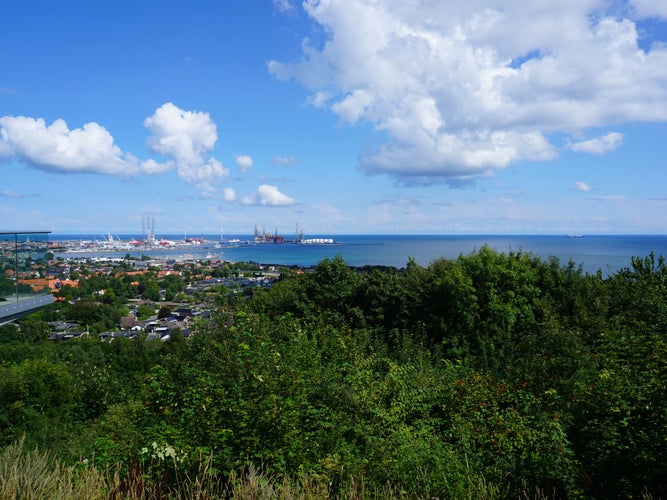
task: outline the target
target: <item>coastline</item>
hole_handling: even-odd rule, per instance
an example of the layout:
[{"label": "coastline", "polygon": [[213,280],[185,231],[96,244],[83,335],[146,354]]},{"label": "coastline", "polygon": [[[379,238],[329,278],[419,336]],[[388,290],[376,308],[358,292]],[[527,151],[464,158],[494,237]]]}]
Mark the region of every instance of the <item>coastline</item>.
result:
[{"label": "coastline", "polygon": [[[179,254],[188,254],[188,258],[202,259],[218,257],[233,262],[248,261],[266,264],[308,267],[316,265],[323,259],[341,255],[350,266],[358,267],[378,265],[403,268],[411,258],[419,265],[426,266],[439,258],[452,259],[472,253],[486,245],[499,252],[526,252],[543,259],[557,258],[563,266],[572,261],[587,273],[595,273],[599,270],[606,276],[626,267],[630,267],[632,257],[644,257],[653,251],[656,256],[667,255],[667,235],[583,235],[577,238],[570,238],[566,235],[338,235],[334,244],[253,243],[250,235],[233,235],[227,240],[221,240],[219,235],[202,235],[203,243],[146,248],[124,247],[113,250],[101,247],[75,252],[61,252],[54,249],[56,256],[62,258],[129,255],[136,258],[142,255],[171,258]],[[50,244],[57,244],[67,240],[72,242],[93,241],[90,235],[56,235],[50,237]],[[129,241],[130,235],[120,235],[121,240]]]}]

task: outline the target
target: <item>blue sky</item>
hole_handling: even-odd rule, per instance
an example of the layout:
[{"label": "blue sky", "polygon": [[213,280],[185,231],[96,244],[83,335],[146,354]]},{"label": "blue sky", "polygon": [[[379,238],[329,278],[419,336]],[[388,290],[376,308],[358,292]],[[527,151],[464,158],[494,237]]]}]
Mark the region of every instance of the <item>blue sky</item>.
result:
[{"label": "blue sky", "polygon": [[0,69],[0,230],[41,229],[62,233],[140,234],[143,217],[154,217],[157,234],[202,233],[251,234],[254,224],[291,235],[297,223],[309,234],[379,233],[422,234],[498,233],[667,234],[667,2],[652,0],[543,0],[523,3],[494,0],[293,0],[56,2],[31,0],[3,5]]}]

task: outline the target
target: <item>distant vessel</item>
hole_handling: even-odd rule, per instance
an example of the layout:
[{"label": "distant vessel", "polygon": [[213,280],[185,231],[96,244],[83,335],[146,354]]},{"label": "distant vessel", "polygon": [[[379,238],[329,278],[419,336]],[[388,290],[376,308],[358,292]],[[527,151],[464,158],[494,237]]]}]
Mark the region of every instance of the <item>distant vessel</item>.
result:
[{"label": "distant vessel", "polygon": [[571,234],[567,235],[567,237],[568,239],[583,238],[584,236],[585,235],[577,234]]}]

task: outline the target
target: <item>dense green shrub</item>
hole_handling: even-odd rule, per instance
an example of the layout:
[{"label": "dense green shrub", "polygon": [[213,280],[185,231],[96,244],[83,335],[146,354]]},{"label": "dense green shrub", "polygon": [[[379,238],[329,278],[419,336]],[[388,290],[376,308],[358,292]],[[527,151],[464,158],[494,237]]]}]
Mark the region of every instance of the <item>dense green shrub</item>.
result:
[{"label": "dense green shrub", "polygon": [[[92,338],[47,345],[42,322],[30,321],[0,331],[0,445],[8,446],[25,435],[25,445],[46,447],[72,467],[84,459],[101,471],[118,465],[116,489],[127,492],[143,483],[147,491],[175,492],[197,487],[182,478],[197,478],[220,496],[249,489],[242,476],[264,491],[297,484],[319,497],[365,492],[367,496],[470,498],[502,498],[538,495],[557,498],[658,497],[667,490],[667,404],[663,396],[667,383],[667,266],[653,255],[633,261],[633,266],[607,278],[583,274],[579,267],[518,252],[502,254],[485,247],[471,254],[421,267],[409,260],[405,269],[349,268],[341,258],[327,259],[307,272],[288,272],[271,288],[246,295],[222,294],[216,298],[217,310],[195,337],[167,342],[122,339],[106,344]],[[84,300],[62,308],[76,320],[103,326],[118,320],[117,298],[128,293],[153,293],[157,281],[149,276],[134,291],[122,276],[113,281],[90,276],[84,288],[115,290],[108,303]],[[175,279],[161,283],[175,292],[182,283]]]}]

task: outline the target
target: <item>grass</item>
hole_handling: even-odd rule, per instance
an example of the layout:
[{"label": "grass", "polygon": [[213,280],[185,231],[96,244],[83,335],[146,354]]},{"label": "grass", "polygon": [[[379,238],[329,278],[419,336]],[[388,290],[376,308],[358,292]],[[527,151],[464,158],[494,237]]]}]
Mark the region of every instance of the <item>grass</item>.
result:
[{"label": "grass", "polygon": [[36,450],[25,450],[23,438],[15,443],[5,448],[0,455],[0,499],[4,500],[13,499],[35,500],[40,499],[68,500],[105,498],[108,493],[109,478],[99,472],[93,467],[88,467],[81,469],[66,466],[49,454]]},{"label": "grass", "polygon": [[[135,462],[124,468],[122,464],[99,471],[93,464],[84,463],[68,466],[49,453],[37,449],[27,450],[22,439],[0,451],[0,500],[42,500],[156,500],[160,499],[189,500],[208,500],[231,498],[259,500],[266,499],[296,500],[339,499],[359,500],[370,499],[408,499],[409,495],[396,486],[388,484],[380,488],[367,488],[363,480],[349,478],[336,495],[330,489],[330,484],[324,475],[303,473],[295,477],[282,476],[274,477],[261,472],[251,465],[238,472],[232,472],[227,480],[221,481],[212,472],[210,459],[202,460],[195,476],[172,474],[153,475],[140,464]],[[469,486],[468,498],[483,500],[505,497],[496,488],[482,480]],[[520,500],[544,500],[551,498],[539,490],[532,493],[525,492]]]}]

